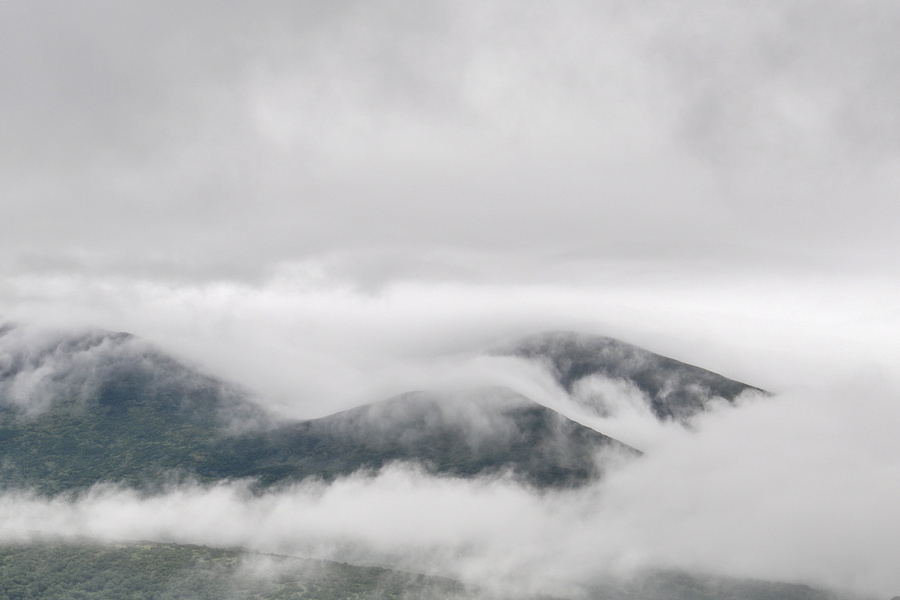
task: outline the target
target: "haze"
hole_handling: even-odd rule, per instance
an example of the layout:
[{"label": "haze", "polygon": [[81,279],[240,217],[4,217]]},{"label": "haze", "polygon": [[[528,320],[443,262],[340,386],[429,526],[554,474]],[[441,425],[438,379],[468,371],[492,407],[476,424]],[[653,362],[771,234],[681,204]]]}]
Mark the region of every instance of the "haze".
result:
[{"label": "haze", "polygon": [[[446,572],[471,579],[508,581],[534,564],[547,565],[541,581],[588,579],[596,570],[665,565],[745,576],[819,582],[888,597],[900,593],[900,519],[891,501],[900,496],[898,257],[900,253],[900,70],[900,6],[890,2],[501,2],[182,2],[177,4],[5,0],[0,6],[0,317],[54,328],[92,326],[131,332],[248,389],[286,417],[315,417],[412,389],[501,383],[585,421],[541,373],[481,356],[483,349],[526,332],[569,329],[612,336],[772,391],[775,398],[711,414],[693,434],[634,416],[606,425],[651,452],[646,464],[576,498],[540,498],[508,481],[466,483],[435,480],[402,469],[374,480],[350,479],[329,490],[300,489],[250,502],[237,489],[184,490],[150,501],[107,489],[76,502],[5,495],[6,523],[52,523],[62,533],[153,537],[269,548],[331,547],[348,540],[380,556],[414,557],[423,547],[445,555]],[[352,487],[393,498],[414,523],[439,523],[420,540],[387,516],[383,532],[368,528]],[[310,507],[322,525],[307,541],[305,525],[273,533],[262,515],[277,502]],[[180,499],[241,523],[219,537],[159,507]],[[106,530],[90,519],[113,496],[125,515]],[[452,559],[460,548],[474,548],[471,561]],[[496,508],[512,499],[517,507],[507,516]]]}]

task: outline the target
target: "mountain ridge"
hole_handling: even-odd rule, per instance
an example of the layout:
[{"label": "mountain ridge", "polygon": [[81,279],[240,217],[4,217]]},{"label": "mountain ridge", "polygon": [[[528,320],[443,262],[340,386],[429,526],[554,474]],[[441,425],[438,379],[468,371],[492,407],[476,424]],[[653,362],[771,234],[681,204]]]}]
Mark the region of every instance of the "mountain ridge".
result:
[{"label": "mountain ridge", "polygon": [[[579,385],[594,377],[627,382],[645,397],[648,407],[659,420],[674,420],[687,424],[696,415],[706,410],[717,398],[733,405],[741,395],[748,393],[770,394],[764,390],[723,376],[714,372],[658,354],[614,338],[569,331],[551,331],[522,337],[492,349],[494,355],[514,356],[533,361],[544,366],[563,389],[573,397],[578,398]],[[602,415],[604,408],[604,399],[600,397],[580,398],[580,403]]]},{"label": "mountain ridge", "polygon": [[[413,462],[426,472],[450,477],[511,476],[540,490],[574,487],[603,477],[602,453],[638,457],[635,450],[504,387],[483,387],[460,392],[417,390],[315,419],[275,422],[239,388],[198,371],[129,334],[95,331],[68,339],[48,337],[20,348],[14,344],[15,328],[0,327],[0,491],[31,489],[40,494],[70,498],[102,481],[133,487],[185,478],[204,483],[246,478],[257,480],[257,491],[314,477],[326,481],[362,470],[374,472],[394,462]],[[13,597],[71,597],[68,590],[83,592],[80,597],[102,597],[101,593],[119,594],[149,582],[165,592],[184,588],[199,597],[221,597],[222,564],[234,565],[241,551],[172,544],[145,544],[145,551],[120,545],[99,548],[62,543],[52,547],[0,544],[0,582],[18,585]],[[762,390],[615,340],[570,333],[523,338],[515,357],[546,362],[566,390],[576,393],[580,382],[595,376],[622,377],[661,402],[656,418],[689,421],[717,397],[733,402],[744,392]],[[657,572],[629,581],[595,581],[586,591],[586,596],[611,600],[837,600],[835,594],[803,585],[698,576],[680,572]],[[435,597],[486,598],[449,579],[338,565],[338,580],[283,579],[254,597],[398,597],[423,590]],[[654,364],[664,373],[657,380],[645,374]],[[65,571],[75,561],[85,567],[76,573]],[[55,596],[47,593],[50,582],[58,583]],[[171,581],[155,577],[158,573],[171,573]]]},{"label": "mountain ridge", "polygon": [[[484,390],[454,399],[431,392],[414,393],[312,420],[279,423],[267,416],[241,389],[196,371],[129,334],[94,331],[80,336],[43,339],[24,349],[9,346],[9,333],[1,337],[0,360],[0,483],[5,487],[30,487],[49,494],[85,488],[104,481],[139,487],[187,477],[204,482],[242,478],[255,479],[261,488],[311,477],[330,479],[360,470],[376,471],[393,461],[415,462],[430,472],[466,477],[509,472],[528,484],[546,487],[579,485],[602,475],[595,456],[605,450],[638,454],[624,445],[508,390]],[[489,421],[484,444],[470,444],[478,423]],[[374,436],[369,433],[381,422],[390,424],[390,431]],[[232,424],[247,421],[241,429]]]}]

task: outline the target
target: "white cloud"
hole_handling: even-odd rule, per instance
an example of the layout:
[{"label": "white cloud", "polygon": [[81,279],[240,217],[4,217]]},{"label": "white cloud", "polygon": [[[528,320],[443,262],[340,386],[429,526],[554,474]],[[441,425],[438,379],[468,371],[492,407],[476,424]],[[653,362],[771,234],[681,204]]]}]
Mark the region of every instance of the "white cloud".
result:
[{"label": "white cloud", "polygon": [[[16,0],[4,3],[2,77],[11,151],[0,165],[6,182],[4,272],[127,274],[161,280],[259,279],[282,263],[349,255],[361,280],[396,277],[396,268],[427,255],[458,268],[460,256],[483,256],[489,276],[504,276],[509,261],[536,280],[559,267],[561,255],[587,261],[643,253],[657,259],[712,253],[728,267],[777,258],[789,262],[845,260],[859,268],[894,245],[897,138],[894,111],[900,89],[893,65],[897,11],[874,2],[814,7],[801,1],[775,5],[616,2],[379,4],[340,2],[326,8],[192,3],[162,11],[146,2],[113,7],[97,2],[48,9]],[[545,261],[551,268],[535,272],[533,263]]]},{"label": "white cloud", "polygon": [[825,394],[801,393],[763,399],[701,418],[697,432],[674,429],[644,457],[613,472],[604,483],[581,490],[538,493],[501,478],[469,481],[428,476],[409,468],[393,467],[375,477],[353,476],[329,484],[309,483],[262,494],[251,494],[241,484],[223,484],[211,488],[179,487],[153,497],[102,486],[78,498],[43,499],[8,491],[1,497],[2,529],[7,537],[34,530],[69,536],[86,535],[118,539],[150,539],[220,545],[242,545],[273,552],[294,552],[342,560],[373,561],[459,577],[468,582],[498,586],[505,589],[553,592],[563,586],[578,586],[612,574],[626,574],[646,568],[670,568],[732,576],[803,582],[887,597],[900,586],[896,570],[900,522],[893,507],[900,488],[900,444],[893,428],[900,414],[896,391],[866,377]]},{"label": "white cloud", "polygon": [[[883,3],[593,2],[334,3],[298,6],[189,2],[164,10],[148,3],[44,5],[10,0],[0,3],[0,97],[5,108],[4,199],[0,207],[0,307],[5,317],[54,325],[88,324],[133,332],[256,390],[289,415],[315,416],[414,388],[501,383],[588,422],[542,375],[513,362],[474,358],[475,351],[504,337],[546,329],[576,329],[609,335],[780,393],[779,400],[714,414],[696,437],[637,419],[603,423],[655,452],[594,502],[578,498],[564,508],[499,481],[489,486],[430,480],[406,473],[251,500],[232,487],[145,499],[109,492],[124,511],[148,516],[145,534],[163,537],[182,531],[179,510],[196,515],[196,538],[253,542],[249,524],[216,535],[198,507],[208,500],[223,520],[244,518],[265,530],[264,503],[299,503],[323,517],[321,537],[337,544],[348,537],[388,553],[370,524],[350,533],[328,518],[321,498],[404,496],[422,532],[397,524],[400,546],[427,548],[426,506],[442,492],[490,515],[501,498],[535,521],[516,534],[502,514],[481,538],[456,512],[436,530],[434,543],[462,557],[453,567],[478,579],[489,555],[505,576],[536,564],[548,573],[591,573],[598,561],[672,563],[731,572],[808,578],[896,595],[890,564],[900,564],[885,536],[900,537],[886,498],[896,497],[896,449],[883,429],[895,418],[892,389],[831,393],[821,381],[870,366],[897,378],[897,131],[896,8]],[[100,492],[76,505],[4,498],[26,523],[46,520],[63,530],[103,533],[97,506],[116,507]],[[837,488],[841,480],[867,492],[853,496]],[[307,529],[286,529],[288,547]],[[113,521],[111,533],[142,534]],[[573,558],[569,568],[543,549]],[[507,549],[535,538],[522,555]]]}]

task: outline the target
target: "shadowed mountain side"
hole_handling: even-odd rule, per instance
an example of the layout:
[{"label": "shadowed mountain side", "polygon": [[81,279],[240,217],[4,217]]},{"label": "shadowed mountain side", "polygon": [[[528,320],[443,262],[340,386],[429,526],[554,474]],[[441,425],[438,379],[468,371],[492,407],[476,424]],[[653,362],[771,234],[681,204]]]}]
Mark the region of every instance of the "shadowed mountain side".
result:
[{"label": "shadowed mountain side", "polygon": [[409,461],[419,463],[429,472],[461,476],[473,476],[510,471],[522,480],[541,487],[578,485],[601,476],[603,469],[597,455],[637,456],[637,450],[568,419],[505,388],[487,388],[453,395],[428,392],[416,392],[342,412],[320,419],[290,424],[265,433],[245,435],[221,443],[207,465],[197,469],[202,475],[213,477],[241,475],[258,477],[266,484],[313,475],[329,478],[363,469],[377,469],[393,461]]},{"label": "shadowed mountain side", "polygon": [[[571,394],[586,377],[597,376],[632,385],[648,399],[652,412],[660,419],[673,419],[685,422],[698,413],[706,409],[710,402],[718,397],[732,403],[740,394],[749,391],[767,393],[762,390],[692,365],[659,355],[612,338],[567,332],[550,332],[527,337],[497,350],[495,354],[516,356],[539,361],[547,366],[560,385]],[[602,399],[584,402],[590,407],[602,413]]]},{"label": "shadowed mountain side", "polygon": [[600,474],[594,460],[597,451],[628,448],[507,390],[490,390],[454,397],[417,393],[319,419],[276,425],[239,389],[197,372],[128,335],[97,332],[66,338],[16,339],[9,330],[0,337],[0,488],[28,487],[47,494],[82,489],[99,482],[115,482],[145,489],[183,476],[210,482],[222,479],[255,478],[263,486],[315,476],[328,479],[362,469],[375,470],[392,461],[416,462],[432,472],[466,476],[509,470],[537,486],[576,485]]},{"label": "shadowed mountain side", "polygon": [[31,487],[46,494],[87,487],[101,481],[115,481],[137,486],[170,477],[172,472],[191,473],[194,453],[240,428],[257,428],[268,422],[265,413],[238,388],[202,374],[127,334],[93,331],[78,335],[28,335],[8,327],[0,338],[0,487]]},{"label": "shadowed mountain side", "polygon": [[92,330],[78,334],[31,334],[9,325],[0,327],[0,405],[6,417],[15,416],[27,421],[48,412],[76,417],[92,412],[128,411],[139,405],[146,405],[171,417],[201,425],[213,425],[221,427],[251,427],[266,422],[267,416],[261,408],[249,400],[249,395],[238,387],[202,373],[129,334],[99,330]]}]

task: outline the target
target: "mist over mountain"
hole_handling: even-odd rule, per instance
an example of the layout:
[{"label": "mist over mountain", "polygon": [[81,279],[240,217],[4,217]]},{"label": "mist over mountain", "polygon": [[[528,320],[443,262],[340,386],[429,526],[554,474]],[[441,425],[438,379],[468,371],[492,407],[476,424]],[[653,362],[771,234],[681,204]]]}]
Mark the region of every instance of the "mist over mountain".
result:
[{"label": "mist over mountain", "polygon": [[612,338],[569,332],[552,332],[537,334],[520,339],[495,350],[499,354],[507,354],[537,361],[544,365],[565,390],[584,405],[603,415],[613,409],[616,400],[610,397],[609,387],[597,386],[592,391],[590,384],[599,379],[621,386],[635,390],[646,399],[649,408],[658,419],[672,419],[685,423],[719,399],[732,403],[742,394],[748,392],[767,393],[760,389],[722,376],[716,373],[666,357]]},{"label": "mist over mountain", "polygon": [[[719,402],[733,402],[743,393],[761,390],[608,338],[556,333],[526,338],[507,353],[548,366],[563,390],[579,403],[590,397],[584,386],[598,378],[620,383],[654,408],[651,419],[673,424],[670,443],[644,455],[503,385],[414,391],[308,421],[277,419],[248,391],[210,375],[129,334],[91,330],[73,334],[4,326],[0,332],[0,491],[4,528],[43,529],[63,535],[233,546],[368,564],[455,578],[448,588],[463,597],[493,597],[506,588],[516,597],[685,599],[711,598],[825,600],[838,597],[786,572],[768,580],[751,580],[754,570],[698,576],[688,555],[680,562],[678,549],[688,532],[704,530],[706,504],[719,531],[722,493],[732,505],[733,483],[719,481],[717,472],[691,467],[709,443],[721,448],[715,429],[705,431],[677,426],[705,414],[708,422],[744,431],[740,419],[779,412],[778,399],[742,404],[742,411],[708,411]],[[39,549],[6,550],[7,569],[24,569]],[[389,597],[365,572],[349,569],[341,577],[366,579],[372,597]],[[50,558],[79,555],[90,563],[92,552],[64,548]],[[730,475],[738,448],[729,455],[714,454]],[[636,570],[619,578],[612,568],[632,560]],[[201,568],[199,578],[183,572],[179,585],[211,579]],[[487,583],[489,592],[467,595],[472,583]],[[122,550],[121,560],[142,559],[134,550]],[[700,498],[688,489],[712,481]],[[186,564],[201,554],[181,549]],[[773,464],[763,456],[761,469],[769,474]],[[682,531],[680,523],[701,522]]]},{"label": "mist over mountain", "polygon": [[266,412],[250,401],[247,391],[197,371],[130,335],[95,330],[80,333],[40,332],[8,327],[0,339],[0,451],[3,457],[0,474],[4,487],[32,487],[45,493],[84,488],[102,481],[117,481],[135,485],[157,482],[176,473],[191,474],[197,451],[241,430],[261,427],[267,420]]},{"label": "mist over mountain", "polygon": [[6,324],[0,328],[0,404],[6,412],[16,415],[27,421],[49,410],[79,418],[91,410],[109,414],[136,406],[150,407],[188,422],[225,427],[242,424],[246,427],[266,418],[263,410],[250,400],[250,394],[236,385],[210,376],[130,334],[92,329],[78,332],[37,330]]},{"label": "mist over mountain", "polygon": [[[57,590],[61,598],[96,598],[120,574],[158,582],[153,598],[228,597],[215,577],[229,547],[442,577],[505,600],[547,597],[569,600],[826,600],[825,588],[845,600],[885,600],[900,595],[900,276],[900,2],[510,1],[360,2],[44,2],[4,0],[0,2],[0,182],[0,550],[0,598],[52,597],[45,585],[77,558],[88,586]],[[426,599],[423,589],[337,568],[341,581],[328,595],[297,579],[308,597]],[[185,547],[108,553],[8,548],[28,532],[117,543],[139,540]],[[177,594],[153,566],[198,566]],[[58,328],[56,332],[1,325],[6,320]],[[92,325],[133,335],[70,328]]]},{"label": "mist over mountain", "polygon": [[0,337],[0,453],[0,479],[5,487],[30,487],[44,493],[86,488],[101,481],[143,487],[186,477],[206,482],[250,477],[263,487],[313,477],[329,479],[361,470],[375,471],[394,461],[415,462],[430,472],[466,477],[508,472],[528,483],[544,487],[578,485],[602,476],[601,453],[608,457],[636,456],[636,451],[503,387],[445,392],[416,392],[315,420],[281,422],[265,412],[246,391],[196,370],[127,334],[91,331],[75,335],[33,334],[8,326]]},{"label": "mist over mountain", "polygon": [[[610,459],[633,457],[640,454],[627,445],[577,423],[506,388],[491,387],[451,392],[413,392],[318,419],[280,427],[260,436],[243,437],[233,447],[236,454],[251,455],[253,445],[266,459],[266,467],[279,460],[285,461],[271,468],[295,469],[322,475],[346,474],[361,468],[375,469],[396,460],[418,462],[431,472],[462,476],[497,474],[507,471],[529,483],[541,486],[564,486],[580,484],[602,476],[601,454]],[[278,448],[291,448],[291,456],[285,456]]]},{"label": "mist over mountain", "polygon": [[110,544],[85,541],[64,544],[50,540],[27,544],[13,544],[0,547],[1,600],[69,600],[73,598],[150,600],[191,598],[197,600],[320,600],[348,598],[398,598],[411,593],[422,598],[476,598],[457,582],[446,578],[430,577],[383,568],[357,566],[331,561],[321,561],[194,545],[163,544],[146,542]]}]

